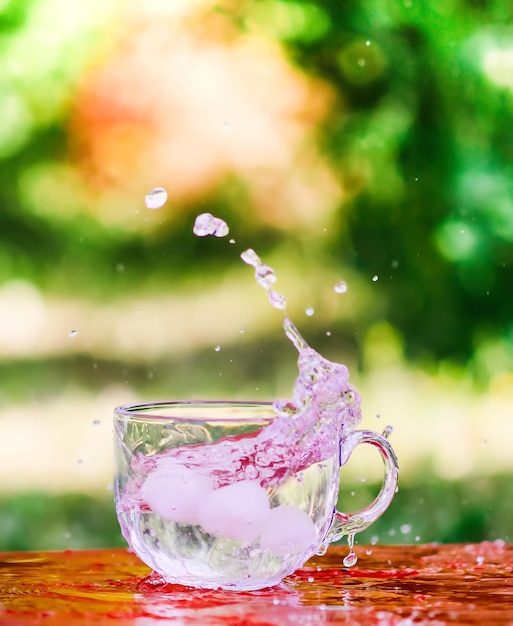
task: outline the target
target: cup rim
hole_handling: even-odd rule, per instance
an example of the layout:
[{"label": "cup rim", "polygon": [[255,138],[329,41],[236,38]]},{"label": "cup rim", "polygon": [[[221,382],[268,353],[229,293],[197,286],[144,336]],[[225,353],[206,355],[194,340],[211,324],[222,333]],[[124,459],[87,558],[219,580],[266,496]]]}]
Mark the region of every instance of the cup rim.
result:
[{"label": "cup rim", "polygon": [[[114,409],[114,419],[120,418],[137,421],[167,422],[171,421],[204,422],[225,422],[254,423],[258,421],[271,422],[279,415],[273,409],[273,402],[262,400],[162,400],[154,401],[130,403],[121,405]],[[204,414],[195,416],[192,410],[185,415],[178,410],[175,415],[171,412],[164,414],[158,412],[163,409],[172,409],[172,407],[193,409],[197,407],[206,410],[211,407],[217,411],[223,407],[229,408],[243,408],[256,409],[257,413],[248,416],[238,415],[224,415],[220,412],[216,415]],[[258,415],[259,410],[266,414]]]}]

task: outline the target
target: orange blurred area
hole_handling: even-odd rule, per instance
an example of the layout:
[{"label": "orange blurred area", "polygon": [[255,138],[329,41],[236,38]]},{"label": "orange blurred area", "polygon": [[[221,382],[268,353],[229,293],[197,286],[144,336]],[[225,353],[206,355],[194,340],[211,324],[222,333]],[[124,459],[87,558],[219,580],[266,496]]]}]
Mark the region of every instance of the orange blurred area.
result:
[{"label": "orange blurred area", "polygon": [[[216,12],[209,1],[181,5],[182,13],[178,16],[173,8],[155,11],[153,4],[136,3],[117,14],[110,44],[81,79],[71,117],[71,149],[82,176],[96,197],[90,206],[99,220],[125,227],[138,224],[132,212],[126,210],[152,186],[165,186],[172,194],[174,205],[173,212],[187,210],[187,206],[208,194],[229,177],[235,175],[243,182],[247,195],[247,210],[254,214],[250,217],[286,229],[301,228],[327,220],[344,193],[339,180],[319,151],[314,138],[317,126],[335,104],[335,96],[328,83],[307,76],[291,63],[280,46],[262,34],[238,31],[233,27],[231,14]],[[167,212],[166,219],[173,220],[173,214]]]}]

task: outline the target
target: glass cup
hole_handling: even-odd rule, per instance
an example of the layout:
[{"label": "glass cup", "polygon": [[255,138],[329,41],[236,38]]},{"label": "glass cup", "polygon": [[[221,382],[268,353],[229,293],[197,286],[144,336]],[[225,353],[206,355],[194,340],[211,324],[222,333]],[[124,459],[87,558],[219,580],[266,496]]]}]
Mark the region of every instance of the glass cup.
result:
[{"label": "glass cup", "polygon": [[[115,498],[117,515],[123,535],[136,554],[168,582],[202,588],[220,588],[232,590],[253,590],[275,585],[317,553],[322,554],[330,543],[346,535],[353,535],[369,526],[386,510],[396,491],[398,472],[397,459],[389,443],[383,436],[370,431],[330,432],[323,428],[298,436],[293,418],[277,414],[271,403],[223,401],[170,401],[120,406],[114,414],[115,448]],[[384,459],[385,471],[382,487],[376,499],[362,511],[347,514],[337,511],[340,467],[346,463],[356,446],[365,443],[376,447]]]}]

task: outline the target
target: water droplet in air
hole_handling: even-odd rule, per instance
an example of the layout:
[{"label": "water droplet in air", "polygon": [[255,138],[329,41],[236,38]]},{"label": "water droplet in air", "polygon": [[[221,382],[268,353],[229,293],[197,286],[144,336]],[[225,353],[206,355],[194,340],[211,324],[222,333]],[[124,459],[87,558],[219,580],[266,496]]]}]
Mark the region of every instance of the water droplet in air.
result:
[{"label": "water droplet in air", "polygon": [[235,239],[231,238],[229,241],[230,244],[234,244],[236,243]]},{"label": "water droplet in air", "polygon": [[309,576],[307,580],[308,580],[309,583],[313,583],[315,580],[313,576]]},{"label": "water droplet in air", "polygon": [[308,307],[305,311],[305,314],[310,317],[314,315],[315,312],[313,308],[312,307]]},{"label": "water droplet in air", "polygon": [[216,345],[218,346],[215,346],[214,350],[217,352],[219,352],[221,349],[220,345]]},{"label": "water droplet in air", "polygon": [[410,533],[412,529],[412,526],[409,524],[402,524],[400,528],[400,532],[405,535]]},{"label": "water droplet in air", "polygon": [[393,426],[389,425],[387,425],[384,430],[383,429],[382,436],[386,439],[388,439],[391,434],[392,434],[394,430]]},{"label": "water droplet in air", "polygon": [[326,334],[328,337],[331,336],[331,331],[327,331]]},{"label": "water droplet in air", "polygon": [[223,131],[225,131],[225,132],[229,130],[229,128],[230,128],[228,123],[226,122],[224,123],[223,124]]},{"label": "water droplet in air", "polygon": [[373,546],[377,544],[379,539],[378,536],[372,536],[370,542],[372,546],[373,544]]},{"label": "water droplet in air", "polygon": [[77,465],[81,465],[83,464],[83,460],[82,459],[78,459],[77,461]]},{"label": "water droplet in air", "polygon": [[148,209],[156,209],[160,208],[164,205],[167,200],[168,195],[165,189],[161,187],[157,187],[151,191],[146,194],[145,199],[145,204]]},{"label": "water droplet in air", "polygon": [[478,556],[476,560],[477,564],[478,565],[482,565],[484,563],[485,557],[483,556]]},{"label": "water droplet in air", "polygon": [[64,538],[67,539],[71,538],[71,536],[72,536],[70,532],[66,532],[65,534],[64,532]]},{"label": "water droplet in air", "polygon": [[215,217],[209,213],[203,213],[196,217],[193,229],[194,234],[200,237],[211,235],[218,237],[225,237],[229,232],[229,228],[225,221],[220,218]]},{"label": "water droplet in air", "polygon": [[79,335],[79,331],[75,329],[69,332],[69,337],[72,338],[73,338]]},{"label": "water droplet in air", "polygon": [[239,333],[242,334],[246,331],[244,329],[240,329]]},{"label": "water droplet in air", "polygon": [[252,248],[246,250],[241,253],[240,258],[247,264],[256,268],[257,266],[261,265],[261,259]]},{"label": "water droplet in air", "polygon": [[125,267],[122,263],[118,263],[116,266],[116,270],[119,274],[120,273],[124,272],[125,268]]},{"label": "water droplet in air", "polygon": [[136,313],[139,314],[141,314],[142,310],[141,312],[141,309],[137,309]]},{"label": "water droplet in air", "polygon": [[373,283],[374,282],[377,282],[379,278],[378,275],[374,275],[372,278]]},{"label": "water droplet in air", "polygon": [[276,276],[272,268],[266,265],[258,265],[255,270],[255,278],[258,283],[266,289],[270,289],[272,285],[276,282]]},{"label": "water droplet in air", "polygon": [[269,290],[269,300],[273,307],[280,310],[285,310],[287,302],[284,296],[278,293],[273,290]]},{"label": "water droplet in air", "polygon": [[97,427],[98,426],[101,424],[100,420],[97,420],[97,419],[92,422],[93,426]]},{"label": "water droplet in air", "polygon": [[225,237],[229,232],[229,228],[226,222],[225,221],[220,219],[221,218],[216,218],[216,229],[214,233],[215,236],[219,238],[221,237]]},{"label": "water droplet in air", "polygon": [[416,537],[415,535],[415,541],[418,542],[420,541],[421,537],[417,535]]},{"label": "water droplet in air", "polygon": [[370,46],[371,44],[370,40],[367,40],[365,43],[366,46]]},{"label": "water droplet in air", "polygon": [[488,440],[486,439],[485,438],[482,442],[482,444],[484,447],[488,445]]},{"label": "water droplet in air", "polygon": [[345,293],[347,292],[348,288],[346,281],[341,280],[335,284],[334,289],[335,292],[340,294]]}]

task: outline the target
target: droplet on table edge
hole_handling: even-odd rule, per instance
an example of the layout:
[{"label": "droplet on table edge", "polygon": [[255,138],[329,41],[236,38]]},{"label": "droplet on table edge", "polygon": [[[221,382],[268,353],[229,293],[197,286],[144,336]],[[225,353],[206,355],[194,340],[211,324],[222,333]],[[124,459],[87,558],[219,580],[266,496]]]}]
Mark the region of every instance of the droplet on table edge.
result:
[{"label": "droplet on table edge", "polygon": [[345,293],[347,292],[348,288],[346,281],[341,280],[335,284],[334,289],[335,292],[340,294]]},{"label": "droplet on table edge", "polygon": [[168,196],[167,192],[163,187],[157,187],[152,190],[146,194],[145,199],[145,204],[148,209],[156,209],[160,208],[164,205],[167,200]]},{"label": "droplet on table edge", "polygon": [[358,559],[356,554],[352,551],[350,551],[348,555],[343,559],[343,565],[346,567],[350,567],[354,566],[357,562]]}]

